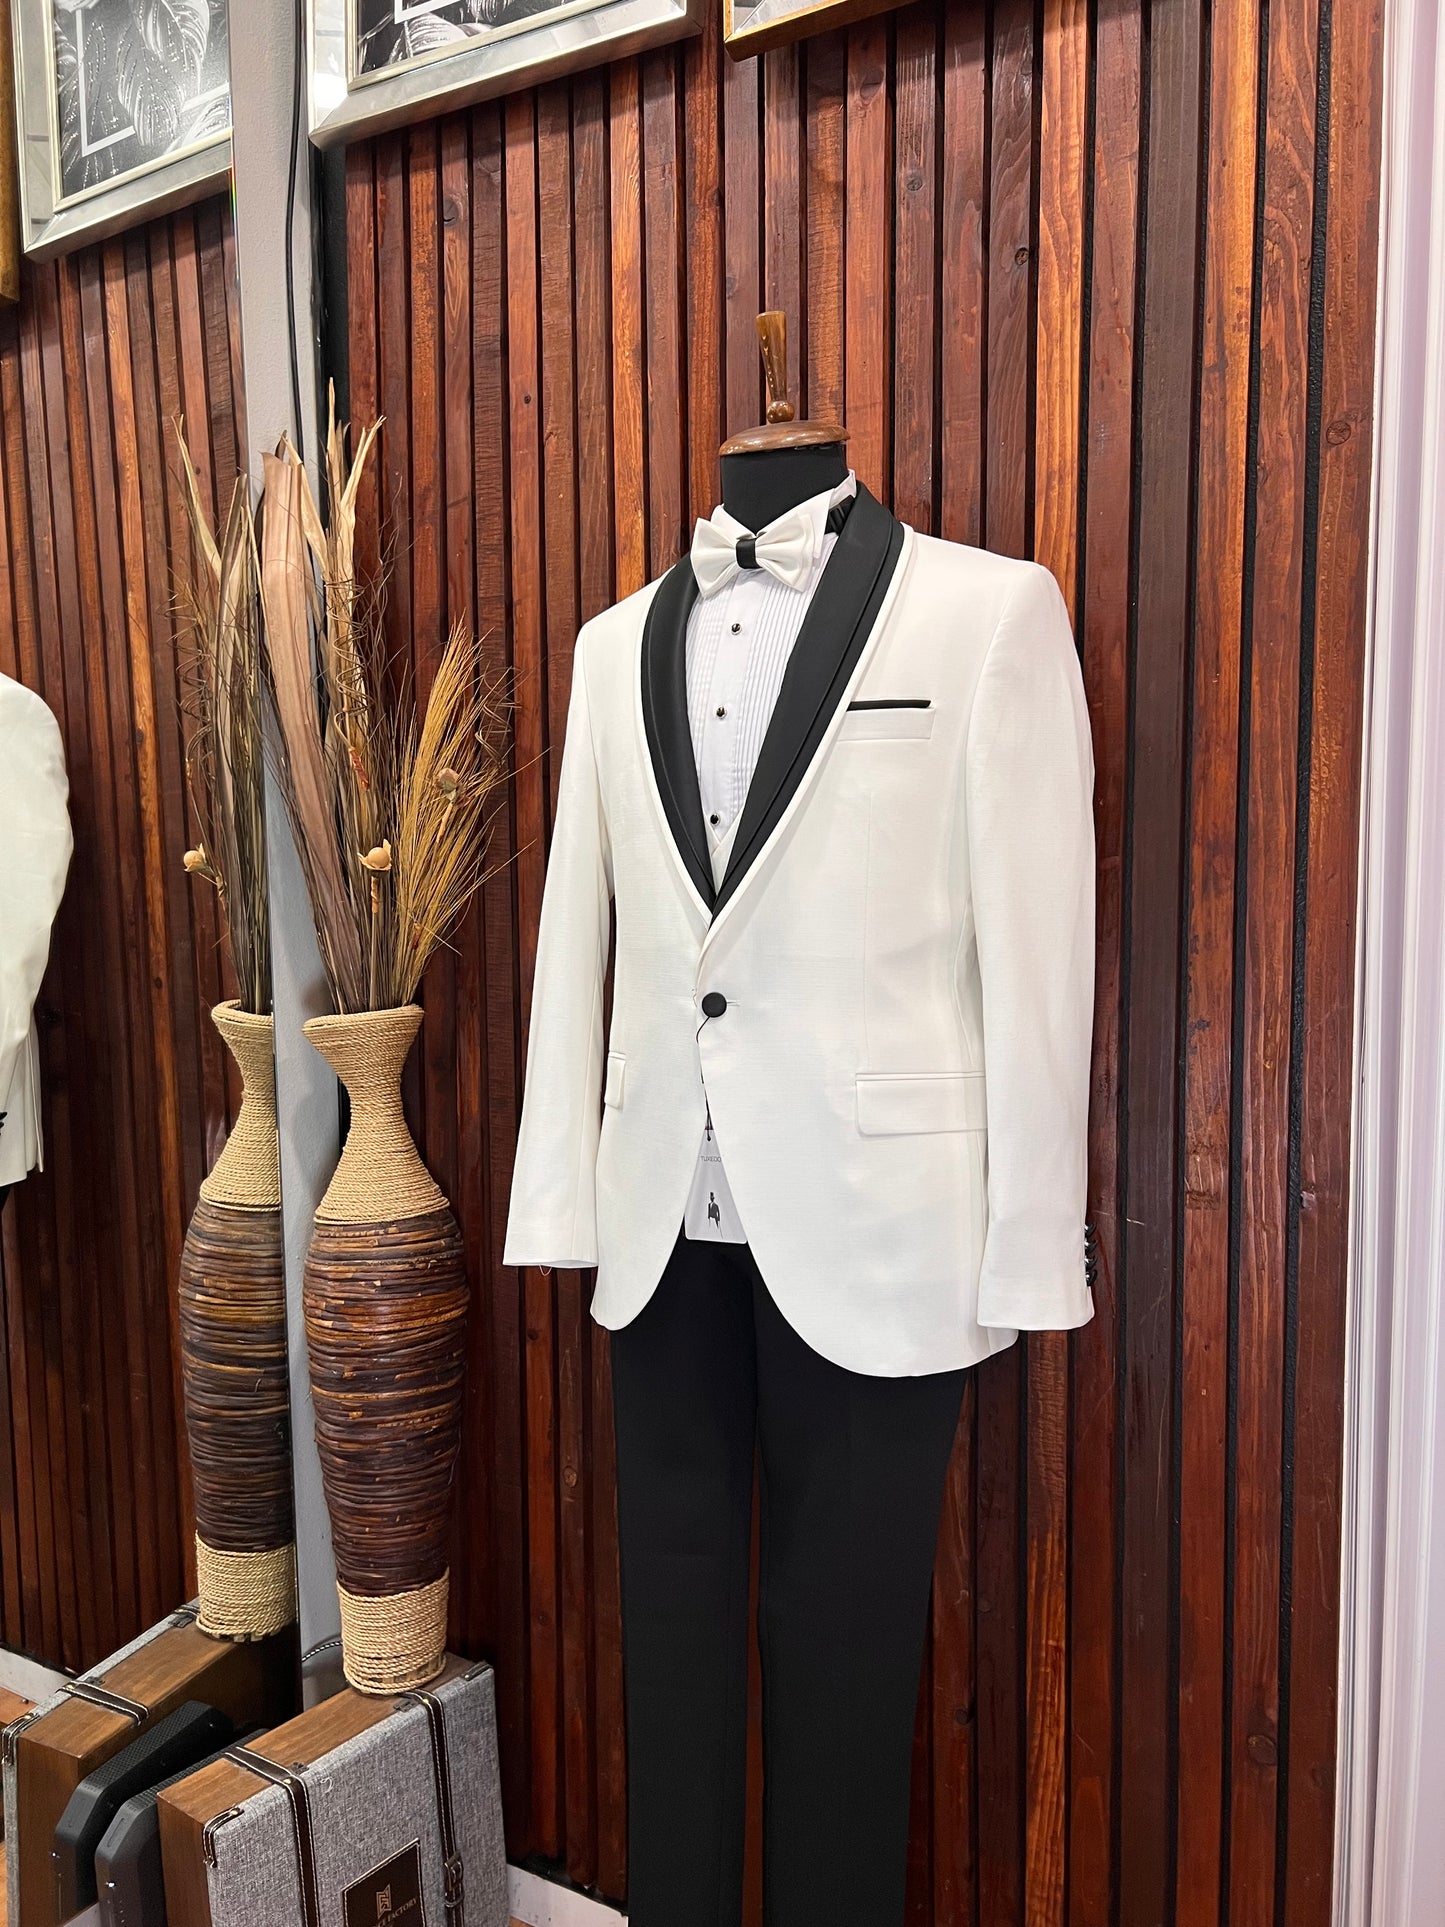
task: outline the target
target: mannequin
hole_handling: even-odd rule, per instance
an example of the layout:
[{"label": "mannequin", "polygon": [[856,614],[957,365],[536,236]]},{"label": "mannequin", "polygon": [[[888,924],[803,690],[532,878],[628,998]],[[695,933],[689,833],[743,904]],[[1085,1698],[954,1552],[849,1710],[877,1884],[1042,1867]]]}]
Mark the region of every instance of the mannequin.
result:
[{"label": "mannequin", "polygon": [[[598,1267],[591,1316],[610,1330],[627,1700],[630,1919],[634,1927],[740,1927],[743,1901],[749,1570],[755,1454],[761,1470],[759,1634],[763,1678],[764,1916],[771,1927],[903,1927],[913,1730],[942,1497],[968,1371],[1030,1329],[1067,1330],[1090,1317],[1084,1225],[1093,951],[1092,756],[1078,661],[1059,589],[1044,569],[919,536],[849,475],[842,423],[795,421],[787,399],[783,316],[759,317],[769,418],[721,447],[723,501],[665,577],[592,620],[580,634],[539,937],[523,1109],[505,1250],[508,1265]],[[602,1000],[611,943],[616,959],[610,1029]]]},{"label": "mannequin", "polygon": [[747,528],[757,532],[793,507],[841,484],[848,473],[845,452],[847,430],[835,421],[795,422],[792,405],[787,401],[785,317],[772,310],[758,318],[758,332],[768,389],[767,423],[729,438],[720,449],[722,506]]}]

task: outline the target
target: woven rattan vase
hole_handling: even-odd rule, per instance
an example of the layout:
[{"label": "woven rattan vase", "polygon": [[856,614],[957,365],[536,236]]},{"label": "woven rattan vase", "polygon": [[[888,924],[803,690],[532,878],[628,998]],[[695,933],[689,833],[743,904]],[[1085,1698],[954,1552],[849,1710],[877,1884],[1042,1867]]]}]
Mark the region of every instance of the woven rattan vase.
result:
[{"label": "woven rattan vase", "polygon": [[304,1031],[345,1084],[351,1103],[350,1129],[336,1174],[319,1206],[305,1273],[305,1312],[316,1434],[337,1562],[345,1676],[361,1692],[385,1695],[421,1685],[441,1671],[445,1653],[451,1496],[461,1430],[467,1292],[460,1234],[446,1200],[425,1169],[404,1123],[400,1078],[423,1014],[417,1006],[312,1020]]},{"label": "woven rattan vase", "polygon": [[266,1638],[292,1622],[297,1606],[290,1438],[288,1359],[273,1055],[273,1020],[225,1002],[212,1016],[243,1077],[243,1102],[223,1152],[203,1185],[181,1256],[179,1295],[183,1398],[195,1493],[199,1626],[214,1636],[240,1640]]}]

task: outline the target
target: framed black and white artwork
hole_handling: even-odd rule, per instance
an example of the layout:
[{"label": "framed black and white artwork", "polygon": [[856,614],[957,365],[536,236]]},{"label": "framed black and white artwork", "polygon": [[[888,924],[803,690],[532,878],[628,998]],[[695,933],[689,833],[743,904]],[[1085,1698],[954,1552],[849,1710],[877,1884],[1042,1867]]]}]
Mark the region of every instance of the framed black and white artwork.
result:
[{"label": "framed black and white artwork", "polygon": [[529,85],[542,78],[596,64],[700,30],[706,0],[310,0],[310,128],[313,142],[325,146]]},{"label": "framed black and white artwork", "polygon": [[226,183],[230,166],[229,0],[32,0],[13,9],[23,237],[28,253],[52,255],[200,197]]},{"label": "framed black and white artwork", "polygon": [[743,59],[791,41],[847,25],[897,7],[903,0],[723,0],[723,40],[732,58]]}]

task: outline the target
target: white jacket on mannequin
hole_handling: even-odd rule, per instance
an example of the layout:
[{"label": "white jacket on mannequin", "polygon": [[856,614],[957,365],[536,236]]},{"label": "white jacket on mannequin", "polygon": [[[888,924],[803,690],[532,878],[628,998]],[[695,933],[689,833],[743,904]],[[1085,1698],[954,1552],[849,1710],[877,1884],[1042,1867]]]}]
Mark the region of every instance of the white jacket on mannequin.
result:
[{"label": "white jacket on mannequin", "polygon": [[[537,953],[525,1093],[504,1259],[512,1265],[598,1266],[593,1317],[611,1329],[630,1323],[654,1291],[677,1237],[708,1109],[747,1239],[777,1305],[812,1349],[854,1371],[893,1377],[966,1367],[1010,1343],[1018,1330],[1072,1328],[1091,1316],[1084,1229],[1094,937],[1091,740],[1077,657],[1060,591],[1044,569],[916,535],[860,489],[792,653],[720,888],[714,888],[687,723],[683,640],[697,587],[689,562],[584,626],[574,656],[571,706]],[[611,1032],[603,1038],[603,993],[613,901],[617,934]]]},{"label": "white jacket on mannequin", "polygon": [[0,1185],[13,1184],[43,1162],[39,1066],[33,1008],[48,959],[51,929],[62,895],[73,844],[67,808],[68,788],[60,730],[54,716],[39,696],[13,679],[0,674],[0,917]]}]

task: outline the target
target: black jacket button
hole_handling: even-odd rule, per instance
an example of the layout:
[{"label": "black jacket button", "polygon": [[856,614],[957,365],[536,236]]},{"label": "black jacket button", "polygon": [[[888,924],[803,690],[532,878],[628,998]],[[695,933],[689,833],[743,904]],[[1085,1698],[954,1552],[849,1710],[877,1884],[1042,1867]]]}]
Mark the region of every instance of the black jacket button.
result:
[{"label": "black jacket button", "polygon": [[712,991],[703,996],[701,1003],[701,1009],[707,1018],[716,1018],[724,1014],[728,1006],[726,997],[720,992]]}]

